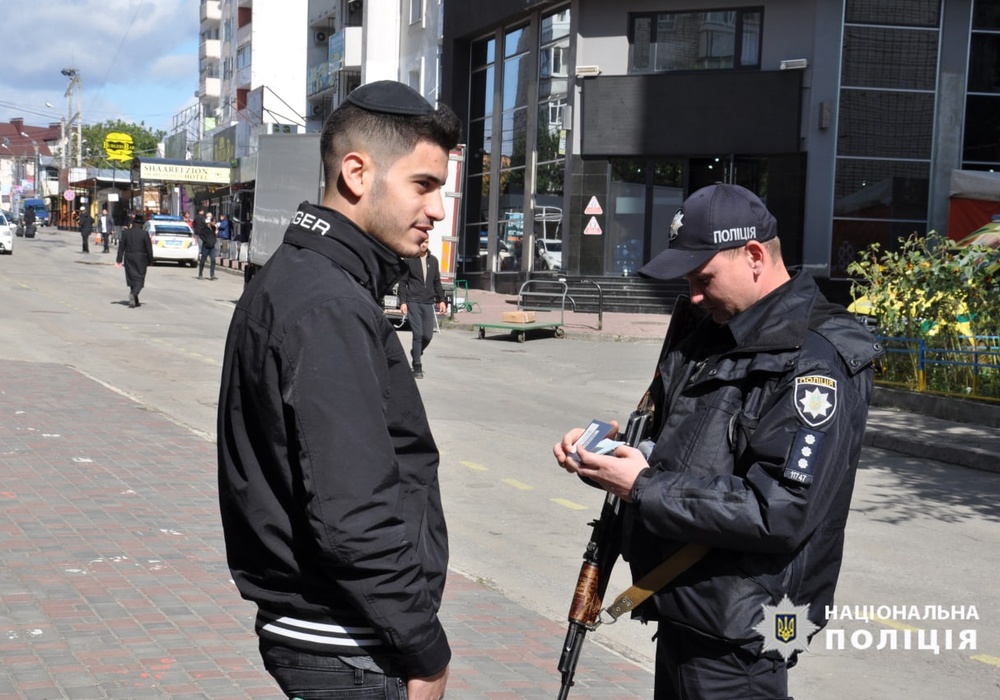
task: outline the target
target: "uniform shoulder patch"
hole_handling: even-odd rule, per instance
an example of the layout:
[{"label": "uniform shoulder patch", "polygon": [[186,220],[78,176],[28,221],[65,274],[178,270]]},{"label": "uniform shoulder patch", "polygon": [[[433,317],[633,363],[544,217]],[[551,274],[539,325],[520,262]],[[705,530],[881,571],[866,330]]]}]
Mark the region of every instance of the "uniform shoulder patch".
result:
[{"label": "uniform shoulder patch", "polygon": [[795,410],[801,420],[808,426],[814,428],[820,427],[832,419],[837,409],[837,380],[821,375],[813,375],[796,378],[793,399]]}]

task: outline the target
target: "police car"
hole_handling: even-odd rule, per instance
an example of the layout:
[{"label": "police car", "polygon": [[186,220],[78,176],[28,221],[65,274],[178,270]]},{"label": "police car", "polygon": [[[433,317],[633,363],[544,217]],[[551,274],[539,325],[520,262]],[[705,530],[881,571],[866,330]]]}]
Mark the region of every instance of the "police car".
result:
[{"label": "police car", "polygon": [[144,229],[150,237],[152,244],[154,262],[167,261],[174,261],[181,265],[187,264],[193,267],[197,264],[199,253],[199,244],[191,226],[180,217],[167,215],[154,214],[144,225]]}]

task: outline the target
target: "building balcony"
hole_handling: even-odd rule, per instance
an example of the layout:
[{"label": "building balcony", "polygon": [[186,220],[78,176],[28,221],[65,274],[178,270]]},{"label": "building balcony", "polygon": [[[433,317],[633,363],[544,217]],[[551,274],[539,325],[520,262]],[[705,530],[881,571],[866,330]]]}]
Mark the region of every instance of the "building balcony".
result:
[{"label": "building balcony", "polygon": [[200,101],[202,101],[221,98],[221,80],[218,78],[205,78],[200,83],[197,95]]},{"label": "building balcony", "polygon": [[221,0],[202,0],[200,8],[200,20],[202,24],[214,22],[216,23],[221,22]]},{"label": "building balcony", "polygon": [[201,42],[199,48],[199,59],[221,59],[221,41],[217,39],[209,39]]}]

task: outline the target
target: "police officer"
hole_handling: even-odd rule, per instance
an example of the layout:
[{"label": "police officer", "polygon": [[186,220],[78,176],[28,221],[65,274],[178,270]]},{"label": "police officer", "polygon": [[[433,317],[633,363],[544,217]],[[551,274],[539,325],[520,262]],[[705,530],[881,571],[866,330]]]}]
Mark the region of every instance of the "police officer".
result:
[{"label": "police officer", "polygon": [[382,81],[356,88],[326,122],[320,142],[326,181],[322,205],[301,204],[280,246],[246,288],[233,315],[225,349],[218,426],[220,502],[230,568],[241,594],[259,606],[256,626],[265,665],[287,696],[434,699],[443,697],[451,649],[438,616],[447,566],[447,537],[438,483],[439,456],[404,350],[379,301],[406,270],[400,257],[416,257],[434,224],[445,216],[441,192],[446,180],[449,151],[458,141],[460,124],[450,108],[434,108],[415,91],[397,82]]},{"label": "police officer", "polygon": [[[655,699],[787,698],[787,673],[811,635],[825,624],[824,611],[832,602],[841,562],[845,528],[872,388],[873,363],[881,351],[869,333],[840,307],[829,303],[805,271],[790,276],[784,265],[774,217],[754,194],[740,186],[717,184],[695,191],[672,219],[669,247],[639,271],[655,279],[687,278],[695,310],[675,312],[650,393],[655,406],[651,453],[622,445],[612,455],[600,456],[579,449],[580,462],[566,458],[582,430],[572,430],[553,448],[557,461],[568,471],[590,479],[625,501],[622,549],[636,579],[650,571],[688,542],[709,548],[704,557],[637,608],[636,618],[657,622]],[[780,618],[784,633],[776,634]]]}]

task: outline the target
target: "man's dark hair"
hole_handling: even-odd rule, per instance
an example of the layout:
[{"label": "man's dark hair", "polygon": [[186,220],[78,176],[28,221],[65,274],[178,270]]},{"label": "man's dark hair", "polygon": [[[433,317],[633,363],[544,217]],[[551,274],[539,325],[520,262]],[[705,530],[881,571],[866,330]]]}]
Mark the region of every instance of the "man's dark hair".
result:
[{"label": "man's dark hair", "polygon": [[387,168],[400,157],[409,153],[423,140],[449,151],[457,145],[461,136],[461,124],[454,112],[447,105],[442,105],[429,114],[416,116],[367,111],[350,103],[344,103],[331,114],[324,126],[321,138],[321,150],[326,181],[331,184],[339,177],[341,161],[346,154],[353,151],[365,152],[373,158],[379,168]]}]

